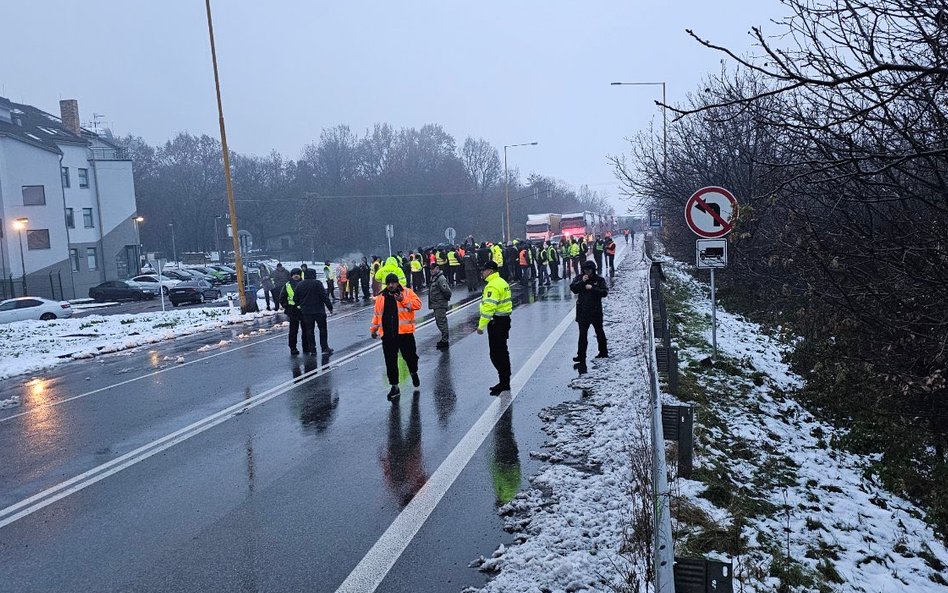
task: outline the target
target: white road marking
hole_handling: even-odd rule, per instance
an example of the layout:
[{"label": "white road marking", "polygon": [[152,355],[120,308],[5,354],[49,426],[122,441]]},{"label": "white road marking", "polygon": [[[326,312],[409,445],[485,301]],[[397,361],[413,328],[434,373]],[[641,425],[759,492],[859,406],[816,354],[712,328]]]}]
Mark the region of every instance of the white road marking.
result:
[{"label": "white road marking", "polygon": [[[28,410],[0,418],[1,423],[23,416],[27,415],[39,410],[64,404],[75,400],[80,399],[132,383],[144,379],[167,372],[179,369],[230,353],[255,346],[279,338],[285,338],[287,334],[281,333],[280,334],[262,339],[246,344],[225,349],[220,352],[168,367],[80,394],[58,400],[37,405]],[[342,319],[372,310],[368,308],[347,313],[343,315],[334,315],[329,317],[328,321]]]},{"label": "white road marking", "polygon": [[[379,341],[344,356],[319,369],[315,369],[267,390],[246,400],[241,401],[165,436],[16,503],[0,510],[0,529],[43,508],[140,462],[175,445],[204,432],[242,412],[251,409],[350,362],[367,353],[382,347]],[[450,311],[449,316],[479,303],[479,299],[475,299]],[[430,319],[417,325],[417,331],[434,324],[435,319]]]},{"label": "white road marking", "polygon": [[570,311],[537,349],[511,381],[511,391],[493,401],[411,501],[403,510],[338,588],[336,593],[371,593],[376,590],[393,566],[475,454],[501,417],[515,399],[566,330],[573,322],[574,313]]}]

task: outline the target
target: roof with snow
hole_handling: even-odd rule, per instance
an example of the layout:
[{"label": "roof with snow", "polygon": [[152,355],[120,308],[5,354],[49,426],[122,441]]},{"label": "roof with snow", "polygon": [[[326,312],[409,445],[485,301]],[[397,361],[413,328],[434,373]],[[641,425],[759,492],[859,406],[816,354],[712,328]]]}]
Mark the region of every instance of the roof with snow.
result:
[{"label": "roof with snow", "polygon": [[[93,132],[83,129],[81,136],[76,135],[63,124],[60,118],[30,105],[15,103],[4,97],[0,97],[0,137],[10,137],[57,154],[62,154],[59,144],[63,143],[88,145],[92,139],[104,140]],[[9,121],[3,116],[5,111],[10,115]]]}]

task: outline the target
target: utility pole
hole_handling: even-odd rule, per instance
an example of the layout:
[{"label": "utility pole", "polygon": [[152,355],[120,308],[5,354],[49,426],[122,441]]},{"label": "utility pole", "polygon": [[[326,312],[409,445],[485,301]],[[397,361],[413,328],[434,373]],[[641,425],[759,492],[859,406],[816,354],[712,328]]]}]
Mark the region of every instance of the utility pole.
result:
[{"label": "utility pole", "polygon": [[237,287],[242,314],[255,308],[256,298],[252,308],[248,302],[244,280],[244,271],[238,233],[238,222],[233,191],[229,152],[227,144],[225,124],[222,103],[219,74],[213,28],[210,0],[205,0],[212,61],[218,110],[226,188],[229,213],[232,229],[232,236],[237,276]]},{"label": "utility pole", "polygon": [[176,249],[176,242],[175,237],[174,226],[173,222],[168,224],[171,230],[171,235],[173,251],[173,259],[175,263],[176,267],[179,267],[177,263],[178,261]]}]

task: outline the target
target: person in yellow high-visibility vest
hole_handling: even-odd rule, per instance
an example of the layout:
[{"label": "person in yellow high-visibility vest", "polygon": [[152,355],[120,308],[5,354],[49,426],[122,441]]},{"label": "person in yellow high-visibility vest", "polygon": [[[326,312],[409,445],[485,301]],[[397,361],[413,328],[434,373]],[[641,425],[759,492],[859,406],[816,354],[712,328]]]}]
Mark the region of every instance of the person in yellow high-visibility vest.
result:
[{"label": "person in yellow high-visibility vest", "polygon": [[480,305],[480,317],[476,333],[481,334],[487,329],[490,359],[498,374],[499,383],[490,388],[490,394],[495,396],[510,390],[511,366],[507,342],[509,338],[513,305],[510,286],[498,273],[498,265],[493,261],[489,261],[482,267],[482,276],[486,282]]},{"label": "person in yellow high-visibility vest", "polygon": [[411,284],[414,290],[418,292],[424,289],[426,284],[425,282],[424,275],[423,266],[420,253],[410,255],[410,269],[412,277]]},{"label": "person in yellow high-visibility vest", "polygon": [[450,247],[447,253],[447,268],[445,276],[450,285],[456,285],[460,267],[460,262],[458,258],[457,250],[453,247]]}]

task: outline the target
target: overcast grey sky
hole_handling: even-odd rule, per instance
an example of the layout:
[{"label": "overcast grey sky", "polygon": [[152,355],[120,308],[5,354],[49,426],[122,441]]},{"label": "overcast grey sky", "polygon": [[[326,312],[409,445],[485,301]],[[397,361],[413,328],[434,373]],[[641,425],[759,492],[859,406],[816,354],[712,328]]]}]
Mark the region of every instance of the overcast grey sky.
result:
[{"label": "overcast grey sky", "polygon": [[[659,88],[609,87],[610,80],[667,81],[673,102],[698,85],[704,73],[719,70],[720,56],[699,46],[684,33],[687,27],[730,47],[750,49],[749,29],[783,13],[777,0],[577,1],[541,0],[482,0],[478,2],[418,1],[213,0],[215,22],[229,140],[233,151],[264,154],[275,148],[289,158],[297,158],[303,145],[317,138],[321,129],[344,122],[360,133],[377,121],[401,127],[440,123],[461,142],[468,135],[483,136],[496,145],[538,141],[540,146],[510,150],[510,161],[525,174],[535,171],[618,196],[617,186],[606,157],[626,150],[623,138],[661,115],[652,102],[661,93]],[[78,98],[84,123],[97,111],[117,134],[134,133],[156,144],[180,132],[218,134],[203,0],[35,0],[4,5],[0,53],[0,95],[57,113],[59,98]]]}]

